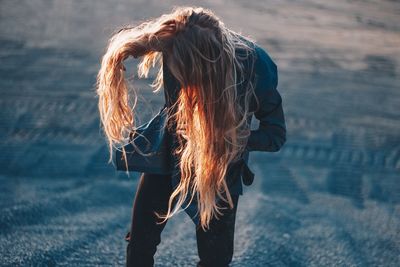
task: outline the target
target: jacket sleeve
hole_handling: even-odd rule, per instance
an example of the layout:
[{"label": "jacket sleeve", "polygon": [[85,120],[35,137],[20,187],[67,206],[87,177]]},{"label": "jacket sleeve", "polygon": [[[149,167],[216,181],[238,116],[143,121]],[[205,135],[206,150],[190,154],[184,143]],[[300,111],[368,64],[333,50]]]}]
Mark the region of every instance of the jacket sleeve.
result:
[{"label": "jacket sleeve", "polygon": [[259,128],[256,130],[251,130],[246,149],[249,151],[262,151],[275,152],[280,150],[280,149],[286,141],[286,126],[282,104],[282,98],[277,89],[278,79],[278,73],[277,66],[265,51],[261,48],[256,46],[257,58],[255,64],[255,75],[256,79],[255,84],[255,93],[259,103],[256,107],[254,115],[259,121]]}]

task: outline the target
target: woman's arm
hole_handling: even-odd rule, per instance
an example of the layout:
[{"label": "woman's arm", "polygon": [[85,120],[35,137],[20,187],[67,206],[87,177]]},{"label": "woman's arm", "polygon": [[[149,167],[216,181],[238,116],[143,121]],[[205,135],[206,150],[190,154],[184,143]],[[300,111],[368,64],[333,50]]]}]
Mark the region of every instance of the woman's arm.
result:
[{"label": "woman's arm", "polygon": [[256,130],[252,130],[248,140],[247,147],[247,151],[262,151],[275,152],[280,150],[280,149],[286,141],[286,127],[283,109],[282,106],[282,98],[277,89],[278,79],[278,73],[277,66],[265,51],[260,47],[256,46],[257,55],[257,59],[255,63],[255,71],[256,77],[255,92],[260,105],[253,115],[260,121],[259,128]]}]

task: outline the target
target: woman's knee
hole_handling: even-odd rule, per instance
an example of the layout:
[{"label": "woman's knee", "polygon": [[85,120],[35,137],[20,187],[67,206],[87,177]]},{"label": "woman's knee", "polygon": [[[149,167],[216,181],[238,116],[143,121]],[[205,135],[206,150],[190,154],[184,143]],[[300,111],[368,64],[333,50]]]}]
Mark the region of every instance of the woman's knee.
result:
[{"label": "woman's knee", "polygon": [[234,203],[234,209],[226,209],[223,215],[219,217],[219,219],[214,218],[211,220],[209,229],[204,230],[200,227],[197,228],[196,233],[198,252],[200,259],[199,266],[227,266],[232,260],[234,249],[234,238],[235,222],[238,200],[239,196],[232,196]]}]

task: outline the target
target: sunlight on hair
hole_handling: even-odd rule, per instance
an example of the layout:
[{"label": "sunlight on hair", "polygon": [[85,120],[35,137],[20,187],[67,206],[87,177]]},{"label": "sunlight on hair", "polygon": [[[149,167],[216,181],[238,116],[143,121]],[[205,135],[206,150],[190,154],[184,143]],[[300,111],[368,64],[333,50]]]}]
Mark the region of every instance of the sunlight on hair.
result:
[{"label": "sunlight on hair", "polygon": [[[180,183],[170,196],[167,214],[158,214],[162,222],[176,214],[189,195],[191,202],[196,196],[202,229],[208,228],[211,219],[221,214],[217,199],[227,202],[232,209],[233,203],[225,178],[229,164],[239,159],[245,148],[246,140],[250,133],[248,119],[252,114],[249,110],[249,104],[254,94],[253,82],[249,81],[246,86],[245,95],[240,99],[236,87],[242,83],[238,78],[243,76],[245,66],[241,63],[253,54],[253,41],[227,28],[222,21],[209,10],[198,7],[177,7],[169,14],[165,14],[155,19],[146,21],[135,27],[128,27],[121,29],[111,37],[97,77],[97,91],[99,98],[99,109],[101,122],[108,142],[111,163],[114,145],[124,142],[135,128],[134,113],[137,101],[137,94],[134,88],[129,92],[125,79],[123,61],[129,57],[141,58],[138,68],[138,78],[147,78],[151,67],[160,66],[156,78],[151,85],[155,93],[163,87],[163,55],[167,56],[164,61],[171,72],[181,85],[177,102],[169,110],[169,120],[176,121],[176,132],[179,142],[178,148],[170,153],[179,156]],[[129,96],[133,97],[133,104],[129,103]],[[252,65],[248,70],[252,74]],[[240,100],[245,104],[239,106]]]}]

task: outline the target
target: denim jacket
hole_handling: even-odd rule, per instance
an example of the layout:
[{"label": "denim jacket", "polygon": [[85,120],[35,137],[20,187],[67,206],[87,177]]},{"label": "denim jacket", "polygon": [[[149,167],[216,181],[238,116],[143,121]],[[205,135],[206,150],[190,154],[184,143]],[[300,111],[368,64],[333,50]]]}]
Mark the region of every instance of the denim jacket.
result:
[{"label": "denim jacket", "polygon": [[[243,195],[242,181],[246,185],[251,185],[254,175],[248,167],[249,152],[254,151],[275,152],[280,150],[286,140],[286,127],[282,103],[282,98],[277,89],[278,81],[278,74],[277,66],[265,50],[256,44],[254,44],[255,52],[254,56],[244,62],[245,66],[250,66],[255,59],[253,72],[253,76],[244,78],[247,81],[254,78],[254,85],[255,91],[259,104],[258,109],[255,99],[251,101],[250,111],[254,111],[255,118],[259,120],[259,126],[257,130],[252,130],[248,140],[245,152],[242,155],[242,160],[230,165],[228,168],[227,180],[229,191],[232,195]],[[179,89],[178,82],[171,73],[168,68],[165,62],[163,64],[163,76],[166,105],[171,106],[177,99],[177,93]],[[197,205],[194,200],[192,203],[185,211],[192,219],[195,224],[198,224]],[[179,182],[179,171],[177,167],[173,173],[173,188],[175,188]],[[173,149],[177,143],[176,137],[173,132],[168,135],[170,139],[171,149]],[[243,92],[245,86],[237,85],[238,96]],[[171,160],[177,164],[178,159],[173,158],[171,153]],[[249,124],[251,121],[251,117],[249,117]],[[247,83],[241,83],[241,85],[245,85]]]}]

